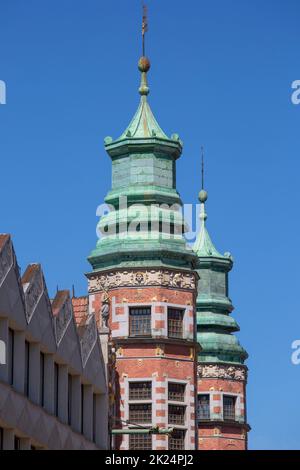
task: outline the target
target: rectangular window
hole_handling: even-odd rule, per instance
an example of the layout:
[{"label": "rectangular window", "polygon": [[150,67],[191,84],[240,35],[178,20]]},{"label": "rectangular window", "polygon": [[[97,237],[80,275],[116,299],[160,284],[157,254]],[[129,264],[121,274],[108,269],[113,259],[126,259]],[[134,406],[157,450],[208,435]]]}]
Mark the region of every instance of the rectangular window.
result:
[{"label": "rectangular window", "polygon": [[25,369],[24,388],[24,393],[28,398],[29,394],[29,376],[30,362],[29,358],[30,350],[30,344],[26,339],[25,341]]},{"label": "rectangular window", "polygon": [[68,374],[68,424],[71,425],[72,417],[72,375],[70,374]]},{"label": "rectangular window", "polygon": [[129,332],[130,336],[151,336],[151,307],[133,307],[135,308],[130,308],[129,313]]},{"label": "rectangular window", "polygon": [[14,436],[14,450],[20,450],[20,438],[16,436]]},{"label": "rectangular window", "polygon": [[150,404],[130,404],[129,407],[129,420],[132,424],[137,423],[151,423],[152,421],[152,405]]},{"label": "rectangular window", "polygon": [[223,398],[223,419],[226,420],[235,420],[235,403],[236,399],[234,396],[230,396],[224,395]]},{"label": "rectangular window", "polygon": [[198,419],[201,420],[209,420],[210,418],[210,399],[209,394],[198,395]]},{"label": "rectangular window", "polygon": [[151,400],[152,396],[152,382],[148,381],[150,382],[133,382],[129,383],[129,400]]},{"label": "rectangular window", "polygon": [[9,328],[8,333],[8,384],[13,385],[14,365],[14,330],[13,330]]},{"label": "rectangular window", "polygon": [[184,425],[185,421],[185,406],[175,405],[169,405],[168,408],[168,420],[169,424],[171,424]]},{"label": "rectangular window", "polygon": [[58,416],[58,402],[59,384],[59,367],[57,363],[54,363],[54,412],[55,416]]},{"label": "rectangular window", "polygon": [[44,404],[45,384],[45,356],[43,352],[40,352],[40,404],[43,408]]},{"label": "rectangular window", "polygon": [[129,438],[129,450],[152,450],[152,436],[150,435],[130,435]]},{"label": "rectangular window", "polygon": [[96,442],[96,434],[97,418],[97,394],[93,393],[93,442]]},{"label": "rectangular window", "polygon": [[85,385],[81,384],[81,434],[83,434],[84,428],[84,386]]},{"label": "rectangular window", "polygon": [[177,401],[184,402],[185,396],[185,384],[182,384],[169,382],[168,385],[168,400],[173,401]]},{"label": "rectangular window", "polygon": [[183,430],[175,429],[172,433],[169,438],[169,450],[184,450],[185,446],[185,431]]},{"label": "rectangular window", "polygon": [[183,310],[179,309],[169,308],[168,311],[168,336],[174,338],[182,338],[183,336]]}]

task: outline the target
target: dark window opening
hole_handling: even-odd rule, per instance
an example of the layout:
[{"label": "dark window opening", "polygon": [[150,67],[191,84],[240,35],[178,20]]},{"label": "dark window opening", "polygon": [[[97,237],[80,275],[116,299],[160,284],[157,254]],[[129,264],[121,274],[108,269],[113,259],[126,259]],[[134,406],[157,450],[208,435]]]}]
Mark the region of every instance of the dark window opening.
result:
[{"label": "dark window opening", "polygon": [[223,398],[223,416],[224,420],[235,420],[235,404],[236,398],[232,396],[228,396],[224,395]]},{"label": "dark window opening", "polygon": [[40,403],[43,408],[44,405],[45,385],[45,356],[43,352],[40,352]]},{"label": "dark window opening", "polygon": [[21,441],[20,443],[20,438],[16,436],[14,436],[14,450],[20,450],[20,448],[21,446],[20,447]]},{"label": "dark window opening", "polygon": [[169,438],[169,450],[184,450],[185,436],[185,431],[183,430],[175,429],[172,433]]},{"label": "dark window opening", "polygon": [[93,397],[93,442],[96,442],[96,438],[97,420],[97,397],[98,397],[94,392]]},{"label": "dark window opening", "polygon": [[81,384],[81,434],[83,434],[84,430],[84,386],[85,385]]},{"label": "dark window opening", "polygon": [[13,330],[9,328],[8,333],[8,381],[10,385],[13,385],[14,367],[14,330]]},{"label": "dark window opening", "polygon": [[169,419],[168,417],[169,424],[171,424],[184,425],[185,417],[185,406],[175,405],[169,405],[168,408],[168,413]]},{"label": "dark window opening", "polygon": [[72,419],[72,375],[70,374],[68,374],[68,424],[71,425]]},{"label": "dark window opening", "polygon": [[55,416],[58,416],[58,402],[59,384],[59,367],[57,363],[54,363],[54,412]]},{"label": "dark window opening", "polygon": [[30,359],[29,357],[30,353],[30,346],[29,342],[25,340],[25,368],[24,387],[24,393],[28,398],[29,394],[29,377]]},{"label": "dark window opening", "polygon": [[184,401],[185,393],[185,384],[182,384],[169,382],[168,385],[168,400],[173,401],[178,401],[182,402]]},{"label": "dark window opening", "polygon": [[210,398],[208,394],[198,395],[198,416],[199,420],[209,420],[210,418]]}]

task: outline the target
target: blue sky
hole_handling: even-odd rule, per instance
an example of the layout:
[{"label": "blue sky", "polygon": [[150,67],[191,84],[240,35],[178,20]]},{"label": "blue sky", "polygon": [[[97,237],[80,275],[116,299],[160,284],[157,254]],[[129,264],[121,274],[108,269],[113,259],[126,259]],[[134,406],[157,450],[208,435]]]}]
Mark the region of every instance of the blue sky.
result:
[{"label": "blue sky", "polygon": [[[300,32],[299,27],[300,4],[298,0],[149,0],[149,31],[147,37],[147,49],[152,65],[149,77],[151,107],[165,133],[178,132],[184,143],[184,153],[178,164],[177,186],[185,203],[197,202],[200,180],[200,145],[206,148],[206,188],[209,194],[207,206],[209,231],[218,249],[233,252],[235,263],[230,279],[230,295],[236,308],[234,315],[241,327],[240,340],[249,352],[248,418],[252,428],[249,439],[250,449],[300,449],[299,425],[300,367],[291,364],[291,342],[300,338],[299,237],[300,107],[291,103],[291,83],[300,78],[299,57]],[[0,202],[0,231],[12,234],[20,266],[24,270],[29,262],[42,262],[50,295],[57,287],[70,289],[74,282],[77,296],[86,292],[85,272],[90,270],[86,258],[96,242],[96,208],[110,188],[110,160],[103,149],[103,138],[108,135],[116,137],[125,129],[138,105],[138,81],[137,61],[140,54],[140,1],[60,0],[1,0],[0,57],[0,78],[7,84],[7,105],[0,105],[0,144],[1,166]]]}]

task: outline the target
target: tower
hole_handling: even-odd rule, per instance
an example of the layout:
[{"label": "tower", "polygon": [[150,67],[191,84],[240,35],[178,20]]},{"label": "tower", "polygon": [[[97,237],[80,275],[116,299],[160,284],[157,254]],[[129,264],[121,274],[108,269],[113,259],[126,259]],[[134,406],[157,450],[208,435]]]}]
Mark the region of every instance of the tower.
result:
[{"label": "tower", "polygon": [[246,395],[247,367],[243,364],[248,355],[241,346],[233,333],[239,331],[239,327],[234,319],[230,315],[233,309],[228,290],[228,274],[233,265],[233,259],[230,253],[220,254],[213,244],[206,228],[207,215],[205,211],[205,203],[207,199],[207,193],[203,187],[203,155],[202,158],[202,189],[199,194],[200,208],[200,231],[194,246],[194,250],[198,257],[197,271],[199,275],[198,294],[196,305],[197,315],[197,340],[202,345],[198,356],[198,450],[247,450],[247,433],[250,429],[247,423],[246,414]]},{"label": "tower", "polygon": [[[180,210],[182,203],[176,188],[176,161],[182,153],[182,143],[176,133],[170,139],[158,125],[147,100],[148,93],[147,74],[150,68],[150,61],[142,55],[138,65],[141,74],[140,101],[137,111],[128,127],[118,139],[105,138],[105,148],[112,161],[112,187],[105,200],[112,210],[101,218],[98,228],[102,235],[89,257],[93,272],[88,274],[91,311],[99,320],[100,335],[107,338],[115,353],[115,362],[109,372],[111,392],[111,427],[120,429],[121,434],[114,438],[113,447],[117,449],[194,449],[196,445],[196,359],[197,351],[195,313],[197,289],[197,275],[193,269],[198,257],[186,244],[183,236],[184,225]],[[149,434],[143,431],[154,427],[160,429],[175,428],[171,435]]]}]

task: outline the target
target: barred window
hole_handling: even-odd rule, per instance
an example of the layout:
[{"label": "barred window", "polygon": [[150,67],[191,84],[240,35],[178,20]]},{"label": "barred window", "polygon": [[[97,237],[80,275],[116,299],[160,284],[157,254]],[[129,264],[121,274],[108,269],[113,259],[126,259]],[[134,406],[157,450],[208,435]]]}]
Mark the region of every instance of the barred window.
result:
[{"label": "barred window", "polygon": [[129,400],[151,400],[152,396],[152,382],[148,381],[149,382],[130,382],[129,385]]},{"label": "barred window", "polygon": [[184,447],[185,435],[185,431],[183,430],[175,429],[172,433],[169,438],[169,450],[184,450],[185,446]]},{"label": "barred window", "polygon": [[179,309],[169,308],[168,311],[168,335],[169,337],[178,338],[182,338],[183,336],[183,310]]},{"label": "barred window", "polygon": [[185,406],[173,405],[169,405],[168,408],[168,422],[171,424],[184,425],[185,417]]},{"label": "barred window", "polygon": [[168,400],[173,401],[178,401],[182,402],[184,401],[185,393],[185,384],[182,384],[169,382],[168,385]]},{"label": "barred window", "polygon": [[130,404],[129,407],[129,421],[133,423],[151,423],[152,421],[152,405],[150,404]]},{"label": "barred window", "polygon": [[150,435],[143,435],[139,434],[135,435],[134,434],[129,436],[129,450],[152,450],[152,436]]},{"label": "barred window", "polygon": [[206,420],[210,419],[210,399],[209,394],[203,394],[198,396],[198,419],[201,420]]},{"label": "barred window", "polygon": [[236,399],[234,396],[230,396],[224,395],[223,398],[223,416],[224,420],[235,420],[235,403]]},{"label": "barred window", "polygon": [[133,307],[135,308],[130,308],[129,313],[129,332],[130,336],[151,336],[151,307]]}]

